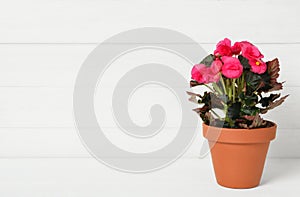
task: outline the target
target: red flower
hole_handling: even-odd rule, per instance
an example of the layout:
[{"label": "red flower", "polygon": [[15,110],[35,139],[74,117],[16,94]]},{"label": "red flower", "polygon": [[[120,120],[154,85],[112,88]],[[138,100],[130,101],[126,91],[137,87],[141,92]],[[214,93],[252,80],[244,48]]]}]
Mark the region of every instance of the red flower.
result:
[{"label": "red flower", "polygon": [[240,42],[241,45],[242,55],[249,60],[258,59],[260,59],[264,57],[261,53],[258,48],[251,43],[246,41],[244,41]]},{"label": "red flower", "polygon": [[228,38],[224,38],[226,39],[222,40],[217,44],[216,49],[214,52],[214,55],[219,56],[232,56],[231,42]]},{"label": "red flower", "polygon": [[233,55],[239,55],[242,49],[241,47],[241,43],[240,42],[236,42],[231,48]]},{"label": "red flower", "polygon": [[222,68],[222,73],[225,77],[230,78],[238,78],[242,75],[243,69],[243,67],[238,59],[233,57],[228,57],[224,56],[223,58],[222,56],[222,60],[224,64]]}]

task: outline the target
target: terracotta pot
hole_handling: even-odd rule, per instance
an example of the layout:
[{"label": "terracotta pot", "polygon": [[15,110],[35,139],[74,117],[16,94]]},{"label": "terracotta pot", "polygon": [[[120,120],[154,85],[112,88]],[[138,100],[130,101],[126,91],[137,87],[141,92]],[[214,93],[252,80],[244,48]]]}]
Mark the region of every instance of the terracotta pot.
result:
[{"label": "terracotta pot", "polygon": [[234,129],[213,127],[203,124],[203,134],[205,138],[207,138],[209,143],[216,179],[219,185],[231,188],[250,188],[258,186],[260,182],[270,141],[275,138],[277,125],[273,123],[273,127],[252,129]]}]

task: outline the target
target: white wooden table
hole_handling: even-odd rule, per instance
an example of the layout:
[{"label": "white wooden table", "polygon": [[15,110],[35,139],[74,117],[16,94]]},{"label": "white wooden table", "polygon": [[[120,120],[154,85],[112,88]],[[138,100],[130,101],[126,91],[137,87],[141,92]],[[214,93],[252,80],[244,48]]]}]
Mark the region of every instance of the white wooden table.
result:
[{"label": "white wooden table", "polygon": [[289,196],[296,196],[300,191],[299,185],[300,181],[300,159],[269,159],[266,164],[264,173],[260,187],[251,189],[241,190],[228,189],[217,185],[214,179],[210,158],[200,159],[181,159],[170,166],[164,169],[155,172],[144,174],[132,174],[124,173],[110,169],[92,158],[80,159],[66,159],[62,158],[24,159],[0,159],[0,196],[18,197],[23,196],[38,197],[42,196],[47,197],[67,196],[74,197],[100,196],[113,197],[117,196],[140,197],[151,197],[155,196],[160,197],[170,196],[177,197],[187,196],[191,197],[202,196],[226,196],[230,197],[239,196],[268,196],[272,197]]}]

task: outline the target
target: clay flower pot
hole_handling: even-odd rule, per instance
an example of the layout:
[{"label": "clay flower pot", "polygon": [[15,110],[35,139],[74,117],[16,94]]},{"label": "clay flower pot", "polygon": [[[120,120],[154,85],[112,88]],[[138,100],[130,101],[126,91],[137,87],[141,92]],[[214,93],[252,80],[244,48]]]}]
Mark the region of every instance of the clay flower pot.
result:
[{"label": "clay flower pot", "polygon": [[211,151],[212,160],[214,168],[216,179],[219,185],[231,188],[250,188],[258,186],[260,182],[269,145],[271,140],[275,138],[277,124],[272,123],[273,126],[265,128],[247,129],[235,129],[214,127],[203,124],[203,135],[208,140]]}]

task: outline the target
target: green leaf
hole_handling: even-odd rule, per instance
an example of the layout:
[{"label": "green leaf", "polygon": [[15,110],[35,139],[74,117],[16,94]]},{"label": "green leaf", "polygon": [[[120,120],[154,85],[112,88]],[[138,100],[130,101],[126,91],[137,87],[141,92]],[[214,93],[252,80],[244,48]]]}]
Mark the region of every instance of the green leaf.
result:
[{"label": "green leaf", "polygon": [[202,106],[204,107],[193,109],[193,111],[194,111],[201,117],[204,123],[208,124],[211,122],[209,121],[214,121],[214,119],[210,112],[208,111],[210,111],[210,107],[206,105]]},{"label": "green leaf", "polygon": [[256,94],[246,95],[245,95],[243,91],[239,96],[240,99],[242,100],[243,104],[250,106],[254,106],[256,105],[258,100],[258,96]]},{"label": "green leaf", "polygon": [[247,92],[249,93],[253,93],[251,92],[255,91],[261,86],[262,80],[261,76],[258,74],[256,74],[252,72],[248,71],[249,72],[245,72],[245,79],[247,87]]},{"label": "green leaf", "polygon": [[254,116],[259,113],[260,110],[258,110],[260,109],[254,106],[243,106],[241,109],[241,111],[243,115]]},{"label": "green leaf", "polygon": [[224,109],[224,104],[222,103],[227,103],[222,100],[226,99],[228,98],[225,98],[222,96],[217,95],[213,93],[210,93],[210,99],[211,97],[210,104],[211,108],[212,108]]},{"label": "green leaf", "polygon": [[260,112],[263,114],[267,113],[269,109],[270,110],[273,109],[278,106],[282,104],[289,95],[285,95],[287,96],[284,96],[277,100],[270,103],[269,106],[263,109],[260,109]]},{"label": "green leaf", "polygon": [[244,116],[244,118],[248,121],[246,122],[250,122],[248,124],[246,123],[239,123],[239,126],[242,128],[252,129],[253,128],[263,127],[268,123],[262,119],[259,114],[254,115],[256,116]]},{"label": "green leaf", "polygon": [[259,89],[264,92],[268,92],[280,90],[282,89],[283,83],[278,82],[277,80],[279,76],[280,67],[278,59],[277,58],[273,60],[266,62],[267,66],[267,70],[262,76],[262,78],[264,85]]},{"label": "green leaf", "polygon": [[199,104],[199,102],[200,100],[198,99],[203,97],[199,94],[198,94],[191,92],[188,91],[186,92],[190,97],[188,100],[194,103]]},{"label": "green leaf", "polygon": [[268,72],[266,72],[260,75],[261,79],[260,87],[259,88],[258,92],[264,91],[262,92],[268,92],[272,87],[270,84],[270,74],[269,76]]},{"label": "green leaf", "polygon": [[214,60],[214,55],[211,54],[207,56],[199,63],[202,64],[203,64],[207,66],[207,67],[211,66],[211,65]]},{"label": "green leaf", "polygon": [[271,84],[275,84],[277,83],[277,79],[279,76],[280,67],[278,59],[277,58],[271,61],[269,61],[265,64],[267,64],[267,71],[270,76],[270,82]]},{"label": "green leaf", "polygon": [[244,69],[250,69],[249,60],[241,55],[239,55],[238,58],[242,65]]},{"label": "green leaf", "polygon": [[280,97],[280,94],[270,94],[270,96],[266,97],[262,97],[259,102],[260,104],[261,102],[262,107],[267,107],[275,100]]},{"label": "green leaf", "polygon": [[239,102],[235,103],[234,103],[228,107],[227,116],[231,119],[235,119],[239,117],[241,108],[241,103]]},{"label": "green leaf", "polygon": [[203,85],[203,83],[200,83],[194,80],[191,80],[190,83],[190,87],[195,87],[196,86]]}]

